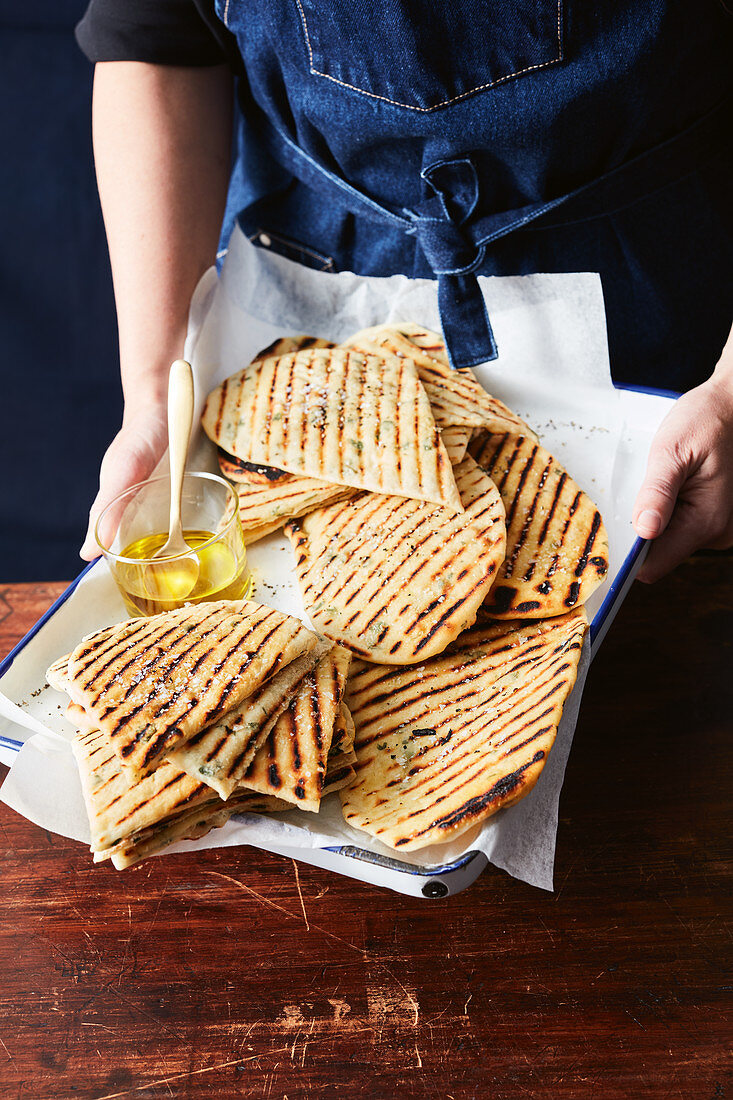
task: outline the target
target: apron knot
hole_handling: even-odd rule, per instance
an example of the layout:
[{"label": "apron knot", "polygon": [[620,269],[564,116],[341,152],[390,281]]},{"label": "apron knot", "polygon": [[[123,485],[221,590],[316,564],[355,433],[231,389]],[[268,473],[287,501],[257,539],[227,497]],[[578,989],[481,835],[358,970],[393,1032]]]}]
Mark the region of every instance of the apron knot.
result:
[{"label": "apron knot", "polygon": [[432,271],[438,276],[466,274],[473,272],[480,266],[484,256],[484,246],[476,246],[462,230],[460,225],[450,220],[439,217],[426,211],[425,206],[440,209],[437,205],[428,202],[418,211],[404,210],[405,215],[410,219],[412,224],[409,232],[416,237]]},{"label": "apron knot", "polygon": [[479,191],[478,175],[470,159],[462,157],[435,162],[420,173],[433,193],[417,210],[404,209],[404,213],[411,223],[408,232],[414,234],[438,282],[438,296],[442,328],[451,365],[456,369],[474,366],[497,358],[496,345],[480,288],[474,273],[483,263],[484,246],[473,241],[467,225],[478,203]]},{"label": "apron knot", "polygon": [[[415,236],[437,281],[441,322],[451,364],[455,368],[474,366],[497,358],[496,346],[476,274],[493,242],[528,228],[540,220],[544,228],[557,228],[572,222],[580,223],[600,218],[634,203],[685,177],[691,163],[699,165],[717,156],[729,128],[730,96],[726,96],[701,118],[681,132],[569,192],[547,199],[537,196],[522,207],[480,214],[480,177],[470,157],[464,154],[434,161],[420,173],[430,194],[415,210],[399,210],[383,204],[350,183],[297,144],[292,136],[261,114],[259,136],[274,158],[302,182],[320,192],[324,187],[353,214]],[[489,209],[494,205],[483,194],[483,206]]]}]

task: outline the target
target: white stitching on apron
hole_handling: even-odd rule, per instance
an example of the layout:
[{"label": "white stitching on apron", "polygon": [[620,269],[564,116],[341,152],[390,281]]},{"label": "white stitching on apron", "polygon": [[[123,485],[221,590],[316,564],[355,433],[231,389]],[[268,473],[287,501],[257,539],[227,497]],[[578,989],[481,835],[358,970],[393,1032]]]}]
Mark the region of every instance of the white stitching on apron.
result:
[{"label": "white stitching on apron", "polygon": [[[309,58],[309,68],[311,73],[330,80],[335,83],[365,96],[407,109],[424,113],[428,113],[466,98],[478,92],[498,85],[516,77],[559,63],[564,59],[562,36],[562,0],[557,1],[557,38],[558,56],[548,61],[530,66],[476,87],[429,107],[422,107],[404,103],[357,87],[314,68],[312,49],[305,14],[300,0],[296,0],[304,32]],[[228,8],[230,0],[227,0],[225,14]]]}]

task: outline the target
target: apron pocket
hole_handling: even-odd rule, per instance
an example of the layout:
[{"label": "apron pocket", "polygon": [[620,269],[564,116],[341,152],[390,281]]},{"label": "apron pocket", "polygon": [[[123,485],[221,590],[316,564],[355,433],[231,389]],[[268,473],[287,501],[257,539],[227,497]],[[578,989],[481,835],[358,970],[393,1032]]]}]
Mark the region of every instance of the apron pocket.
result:
[{"label": "apron pocket", "polygon": [[290,238],[283,237],[281,234],[258,228],[249,238],[254,244],[307,267],[320,271],[334,271],[333,258],[320,253],[308,246],[302,244]]},{"label": "apron pocket", "polygon": [[436,4],[434,0],[382,0],[378,3],[367,3],[363,0],[289,0],[297,7],[310,74],[345,88],[399,107],[420,111],[433,111],[500,83],[563,60],[562,23],[562,0],[518,0],[490,3],[479,0],[453,0]]}]

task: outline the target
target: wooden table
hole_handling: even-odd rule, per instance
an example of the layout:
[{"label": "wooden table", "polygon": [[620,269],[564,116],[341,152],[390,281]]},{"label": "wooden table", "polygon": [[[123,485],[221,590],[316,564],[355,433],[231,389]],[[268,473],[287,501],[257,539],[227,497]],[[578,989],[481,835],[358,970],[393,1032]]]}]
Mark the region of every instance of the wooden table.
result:
[{"label": "wooden table", "polygon": [[[0,1096],[4,1098],[241,1097],[278,1100],[322,1097],[463,1100],[672,1098],[715,1100],[731,1096],[730,864],[726,862],[730,826],[733,690],[733,559],[702,555],[653,588],[635,585],[590,673],[562,799],[554,895],[539,892],[490,867],[471,889],[448,901],[413,900],[247,848],[163,857],[120,875],[107,865],[95,866],[83,846],[42,832],[0,804],[2,843],[0,1034]],[[0,587],[0,654],[8,651],[64,586],[47,584]]]}]

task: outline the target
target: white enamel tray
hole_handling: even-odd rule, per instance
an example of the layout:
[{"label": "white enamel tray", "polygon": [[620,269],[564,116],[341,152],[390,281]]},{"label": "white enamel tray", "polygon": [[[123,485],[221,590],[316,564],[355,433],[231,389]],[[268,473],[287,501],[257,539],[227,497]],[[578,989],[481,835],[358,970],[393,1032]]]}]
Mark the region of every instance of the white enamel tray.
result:
[{"label": "white enamel tray", "polygon": [[[480,851],[467,852],[455,861],[436,867],[423,867],[352,845],[317,848],[289,847],[278,845],[260,845],[267,850],[351,877],[409,895],[438,899],[460,892],[472,883],[486,866],[487,857]],[[591,618],[591,655],[595,656],[645,556],[648,544],[635,536],[629,527],[628,545],[620,566],[593,598],[589,607]],[[634,452],[629,451],[629,463],[636,469],[644,468],[638,450],[640,437],[645,437],[649,440],[678,395],[668,391],[631,387],[618,387],[625,419],[635,438]],[[11,669],[17,673],[19,665],[28,660],[26,648],[60,610],[92,565],[86,567],[12,651],[0,664],[0,690],[13,697],[6,679]],[[618,480],[621,488],[614,500],[616,511],[623,515],[630,515],[636,487],[621,469]],[[10,766],[23,743],[15,737],[0,733],[0,760]],[[38,683],[43,683],[46,668],[38,670]]]}]

